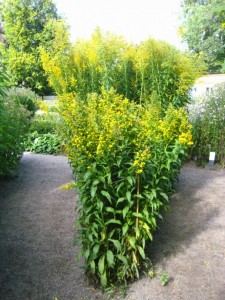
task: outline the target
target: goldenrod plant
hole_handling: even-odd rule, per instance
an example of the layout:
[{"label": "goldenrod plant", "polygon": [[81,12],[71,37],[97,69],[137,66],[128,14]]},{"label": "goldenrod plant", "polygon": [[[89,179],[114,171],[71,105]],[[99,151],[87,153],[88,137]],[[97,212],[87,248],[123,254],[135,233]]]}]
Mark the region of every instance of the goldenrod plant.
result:
[{"label": "goldenrod plant", "polygon": [[147,264],[148,260],[145,253],[146,242],[153,239],[153,234],[157,227],[157,221],[161,216],[161,211],[167,208],[170,194],[173,189],[173,184],[177,177],[187,149],[192,143],[191,128],[188,122],[186,111],[182,106],[188,102],[188,91],[197,73],[191,60],[167,44],[151,40],[136,46],[126,44],[122,38],[111,35],[103,35],[97,30],[90,41],[78,41],[74,47],[62,46],[57,55],[52,56],[43,49],[42,56],[44,67],[48,73],[50,82],[58,94],[59,111],[63,121],[63,134],[69,159],[76,177],[76,188],[79,194],[78,213],[82,254],[85,259],[85,268],[88,275],[105,289],[114,285],[126,285],[129,281],[138,278],[143,265]]},{"label": "goldenrod plant", "polygon": [[69,44],[67,35],[62,36],[62,29],[57,26],[55,36],[57,37],[57,47],[51,52],[42,48],[42,58],[44,69],[49,75],[49,81],[59,96],[68,93],[77,93],[81,98],[85,99],[87,94],[94,92],[100,93],[103,86],[107,91],[112,87],[120,94],[139,103],[143,103],[158,100],[161,104],[162,108],[166,109],[170,103],[177,108],[184,106],[188,103],[190,89],[200,72],[195,66],[195,61],[166,42],[161,42],[150,39],[138,45],[129,44],[121,37],[109,33],[105,34],[98,29],[93,33],[91,40],[79,40],[72,46]]},{"label": "goldenrod plant", "polygon": [[66,95],[61,98],[60,105],[65,125],[65,137],[68,156],[76,174],[76,186],[79,193],[79,219],[82,253],[85,258],[85,265],[87,273],[96,279],[104,287],[113,284],[126,284],[128,280],[133,280],[139,277],[139,271],[143,263],[147,262],[145,254],[145,246],[148,239],[152,240],[152,235],[156,228],[157,220],[160,216],[160,211],[168,206],[168,197],[173,187],[173,182],[177,177],[181,163],[181,158],[188,145],[192,143],[190,129],[185,110],[181,108],[177,110],[170,105],[163,118],[158,109],[151,105],[143,106],[129,100],[118,94],[112,89],[108,91],[103,89],[101,95],[91,93],[84,102],[78,95],[74,100],[73,95]]}]

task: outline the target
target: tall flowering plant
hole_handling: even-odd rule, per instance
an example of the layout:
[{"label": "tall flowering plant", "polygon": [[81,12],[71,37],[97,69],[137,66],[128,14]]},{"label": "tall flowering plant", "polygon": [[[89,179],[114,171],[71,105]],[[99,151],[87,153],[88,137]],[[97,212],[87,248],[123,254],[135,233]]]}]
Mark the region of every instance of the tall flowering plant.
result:
[{"label": "tall flowering plant", "polygon": [[79,219],[82,253],[85,258],[85,265],[87,273],[104,287],[115,283],[122,284],[139,277],[139,271],[142,264],[146,263],[145,246],[148,239],[152,240],[152,235],[156,227],[157,220],[160,216],[160,210],[167,207],[169,194],[181,164],[181,157],[191,140],[190,129],[184,109],[176,110],[171,106],[166,112],[164,117],[159,108],[149,105],[144,107],[128,100],[111,89],[110,91],[103,90],[101,95],[92,94],[84,101],[69,94],[61,97],[60,106],[65,126],[65,137],[67,141],[67,151],[77,177],[76,186],[79,193]]}]

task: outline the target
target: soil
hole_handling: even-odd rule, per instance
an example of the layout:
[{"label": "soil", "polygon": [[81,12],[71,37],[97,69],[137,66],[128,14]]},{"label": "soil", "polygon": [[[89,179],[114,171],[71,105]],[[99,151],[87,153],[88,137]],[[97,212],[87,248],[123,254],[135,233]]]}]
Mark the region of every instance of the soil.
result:
[{"label": "soil", "polygon": [[[88,285],[82,267],[83,263],[77,259],[80,248],[74,245],[74,239],[77,235],[75,208],[77,196],[74,190],[61,190],[62,186],[72,181],[72,174],[66,157],[61,156],[39,155],[25,153],[22,158],[18,177],[10,180],[0,180],[0,300],[24,300],[28,299],[37,300],[88,300],[92,299],[104,300],[108,298],[92,286]],[[165,214],[154,237],[154,243],[147,249],[147,253],[153,264],[153,279],[144,274],[140,279],[129,286],[125,300],[212,300],[225,300],[225,170],[205,168],[198,168],[192,163],[188,163],[182,169],[176,188],[176,192],[173,196],[170,203],[170,211]],[[166,286],[162,286],[160,281],[167,272],[169,279]],[[122,299],[121,294],[117,294],[113,299]]]}]

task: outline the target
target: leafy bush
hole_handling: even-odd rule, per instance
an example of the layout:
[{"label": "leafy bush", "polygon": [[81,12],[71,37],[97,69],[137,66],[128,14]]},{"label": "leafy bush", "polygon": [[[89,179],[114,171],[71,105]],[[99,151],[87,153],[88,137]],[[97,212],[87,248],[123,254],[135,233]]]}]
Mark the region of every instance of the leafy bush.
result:
[{"label": "leafy bush", "polygon": [[79,220],[82,249],[87,273],[104,287],[114,284],[124,284],[128,281],[139,277],[139,270],[147,260],[145,254],[146,240],[152,240],[152,235],[156,227],[157,220],[160,216],[160,210],[168,207],[168,195],[171,191],[181,165],[181,158],[188,144],[191,144],[191,138],[190,129],[185,111],[181,109],[177,110],[170,106],[166,112],[164,118],[159,108],[149,105],[144,107],[129,101],[122,96],[116,94],[113,89],[108,92],[103,90],[102,95],[90,94],[85,102],[77,98],[66,96],[60,101],[66,127],[67,151],[77,177],[76,186],[79,192]]},{"label": "leafy bush", "polygon": [[26,137],[24,145],[26,151],[30,151],[35,153],[50,154],[58,154],[63,152],[63,144],[59,134],[60,128],[60,123],[61,123],[59,115],[56,113],[47,113],[40,114],[36,114],[31,121],[29,132]]},{"label": "leafy bush", "polygon": [[51,133],[41,133],[41,134],[36,131],[32,132],[33,133],[28,134],[25,143],[25,149],[26,151],[30,151],[35,153],[48,154],[57,154],[62,152],[62,149],[61,142],[57,134]]},{"label": "leafy bush", "polygon": [[58,130],[59,122],[58,118],[59,118],[57,114],[49,114],[43,113],[45,114],[36,114],[32,120],[30,128],[30,131],[31,133],[36,131],[37,132],[40,134],[54,133]]},{"label": "leafy bush", "polygon": [[[28,130],[29,124],[29,119],[30,113],[26,110],[24,106],[10,98],[6,96],[7,90],[5,90],[0,97],[0,163],[0,176],[11,176],[14,174],[15,170],[18,165],[19,159],[23,150],[23,146],[22,145],[25,135]],[[2,80],[3,77],[0,76]]]},{"label": "leafy bush", "polygon": [[17,88],[13,87],[7,91],[7,96],[10,100],[11,99],[18,104],[22,105],[30,112],[32,116],[34,115],[38,108],[37,100],[38,98],[36,94],[30,89],[26,88]]},{"label": "leafy bush", "polygon": [[212,151],[216,152],[216,160],[224,165],[225,163],[225,85],[222,84],[217,86],[214,90],[210,92],[200,99],[196,99],[194,103],[190,107],[190,120],[192,124],[193,128],[193,135],[194,145],[192,151],[192,156],[197,159],[198,164],[204,164],[208,161],[209,157],[209,152]]}]

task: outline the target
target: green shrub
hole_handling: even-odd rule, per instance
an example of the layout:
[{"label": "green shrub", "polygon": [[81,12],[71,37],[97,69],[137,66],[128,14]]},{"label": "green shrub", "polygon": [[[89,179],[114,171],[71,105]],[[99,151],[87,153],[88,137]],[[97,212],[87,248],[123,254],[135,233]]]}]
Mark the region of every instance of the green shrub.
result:
[{"label": "green shrub", "polygon": [[62,150],[61,141],[57,134],[51,133],[45,133],[40,134],[36,131],[33,132],[27,135],[26,140],[24,144],[25,150],[28,151],[35,153],[46,154],[58,154],[62,152]]},{"label": "green shrub", "polygon": [[197,159],[198,164],[205,164],[208,160],[210,151],[216,152],[216,160],[223,165],[225,164],[225,84],[220,84],[215,89],[204,96],[196,100],[190,107],[190,120],[193,127],[193,135],[194,145],[192,149],[192,157]]},{"label": "green shrub", "polygon": [[60,130],[60,125],[61,123],[59,115],[56,113],[44,113],[42,114],[36,114],[31,121],[29,132],[26,137],[25,143],[24,143],[26,151],[30,151],[35,153],[50,154],[58,154],[63,152],[63,143],[61,139],[59,134]]},{"label": "green shrub", "polygon": [[31,89],[25,88],[18,88],[12,87],[14,88],[10,88],[7,92],[7,97],[11,99],[18,104],[22,105],[30,112],[32,116],[34,115],[38,108],[38,106],[37,101],[38,97]]},{"label": "green shrub", "polygon": [[59,118],[58,114],[48,114],[44,113],[42,114],[36,114],[32,120],[31,122],[30,131],[31,133],[36,131],[37,132],[40,134],[55,133],[57,132],[59,125]]},{"label": "green shrub", "polygon": [[28,130],[30,113],[20,104],[5,96],[0,96],[0,163],[0,176],[12,176],[15,172],[16,169],[23,150],[23,141],[26,134]]}]

